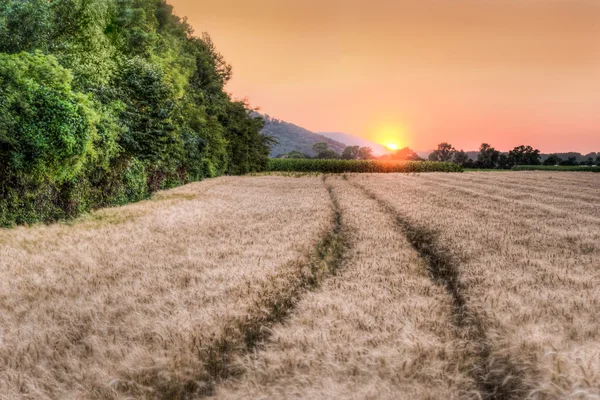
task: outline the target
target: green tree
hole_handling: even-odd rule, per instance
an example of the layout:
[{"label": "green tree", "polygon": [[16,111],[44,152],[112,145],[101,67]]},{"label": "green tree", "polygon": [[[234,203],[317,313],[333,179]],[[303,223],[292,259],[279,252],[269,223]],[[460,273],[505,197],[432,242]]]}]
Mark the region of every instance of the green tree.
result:
[{"label": "green tree", "polygon": [[71,87],[72,75],[65,69],[60,66],[55,58],[37,53],[32,54],[22,53],[14,55],[0,54],[0,134],[0,161],[3,165],[4,179],[10,174],[29,175],[35,178],[61,182],[76,176],[82,168],[87,156],[93,151],[92,144],[97,133],[95,125],[99,118],[92,102],[87,96],[73,91]]},{"label": "green tree", "polygon": [[312,147],[313,151],[317,154],[321,153],[319,152],[324,152],[328,150],[328,144],[324,142],[318,142],[320,143],[315,143]]},{"label": "green tree", "polygon": [[355,160],[359,159],[360,151],[360,147],[358,146],[349,146],[344,149],[344,150],[341,156],[342,159],[349,160]]},{"label": "green tree", "polygon": [[223,88],[232,75],[232,68],[218,51],[209,36],[195,37],[187,22],[173,14],[173,7],[163,0],[0,0],[0,50],[3,74],[0,89],[0,225],[58,218],[96,207],[139,200],[154,190],[227,173],[240,174],[265,169],[272,139],[261,134],[263,122],[253,116],[247,103],[233,101]]},{"label": "green tree", "polygon": [[273,139],[260,133],[264,125],[264,120],[260,117],[252,117],[250,114],[246,104],[241,102],[231,102],[229,106],[228,112],[222,115],[221,121],[226,129],[226,138],[228,141],[229,165],[228,172],[231,174],[243,174],[251,172],[256,172],[264,170],[267,166],[270,149]]},{"label": "green tree", "polygon": [[587,159],[589,160],[583,161],[580,163],[585,166],[590,166],[590,167],[594,165],[594,159],[590,157],[590,158]]},{"label": "green tree", "polygon": [[578,165],[577,159],[575,156],[571,156],[566,160],[561,161],[560,164],[562,166],[574,166]]},{"label": "green tree", "polygon": [[339,159],[340,155],[336,152],[330,149],[329,148],[328,144],[324,142],[318,142],[320,143],[315,143],[313,146],[313,150],[316,154],[315,158],[318,159]]},{"label": "green tree", "polygon": [[456,149],[450,144],[446,142],[439,144],[437,150],[436,150],[430,154],[429,159],[431,161],[438,161],[447,162],[451,161],[453,156],[456,152]]},{"label": "green tree", "polygon": [[551,154],[543,163],[543,165],[552,166],[559,165],[562,161],[562,159],[556,154]]},{"label": "green tree", "polygon": [[470,160],[469,156],[465,151],[461,150],[454,153],[453,160],[456,163],[464,167]]},{"label": "green tree", "polygon": [[510,151],[508,155],[509,163],[513,165],[541,165],[540,157],[540,151],[529,146],[524,146],[522,145],[517,147]]},{"label": "green tree", "polygon": [[126,129],[118,142],[129,157],[135,157],[144,162],[155,171],[163,178],[166,173],[173,172],[176,168],[176,161],[182,157],[183,149],[183,141],[179,134],[174,120],[175,116],[176,99],[171,86],[165,81],[163,70],[139,58],[134,58],[123,63],[108,95],[111,101],[122,100],[126,107],[121,116],[121,121]]},{"label": "green tree", "polygon": [[514,163],[508,155],[504,154],[500,154],[498,158],[497,168],[500,169],[510,169],[515,165]]},{"label": "green tree", "polygon": [[12,54],[22,52],[31,52],[38,50],[46,49],[51,39],[53,25],[51,8],[53,3],[46,0],[30,0],[26,1],[10,0],[0,0],[0,53],[7,53]]},{"label": "green tree", "polygon": [[480,168],[493,169],[498,167],[498,163],[500,156],[500,152],[487,143],[483,143],[480,148],[480,151],[478,155],[476,166]]},{"label": "green tree", "polygon": [[358,159],[363,160],[371,160],[375,158],[373,151],[370,147],[361,147],[359,150],[358,155]]}]

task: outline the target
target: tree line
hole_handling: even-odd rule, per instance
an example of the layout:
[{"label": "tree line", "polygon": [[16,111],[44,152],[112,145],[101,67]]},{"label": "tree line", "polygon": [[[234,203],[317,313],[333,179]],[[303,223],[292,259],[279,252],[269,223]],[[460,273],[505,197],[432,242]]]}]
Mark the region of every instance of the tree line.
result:
[{"label": "tree line", "polygon": [[347,146],[341,154],[331,149],[327,143],[324,142],[314,143],[312,150],[316,155],[312,157],[300,151],[292,151],[277,158],[308,159],[331,159],[354,160],[376,160],[374,159],[387,160],[418,161],[425,161],[408,147],[399,150],[391,154],[378,157],[373,154],[373,150],[369,147],[353,146]]},{"label": "tree line", "polygon": [[[587,160],[578,162],[576,157],[570,157],[563,159],[556,154],[552,154],[543,161],[540,150],[524,145],[518,146],[505,154],[485,142],[481,145],[475,161],[463,150],[457,150],[450,144],[445,142],[439,144],[436,150],[429,155],[428,160],[439,162],[453,162],[465,168],[480,169],[510,169],[516,166],[525,165],[570,166],[587,166],[600,165],[600,154],[595,160],[591,157]],[[419,161],[426,161],[408,147],[397,150],[395,152],[378,157],[374,156],[371,147],[347,146],[341,154],[330,149],[327,143],[317,143],[312,147],[317,156],[313,157],[298,151],[293,151],[280,157],[283,158],[310,159],[308,158],[321,159],[368,160]]]},{"label": "tree line", "polygon": [[153,191],[224,174],[241,174],[266,169],[272,139],[260,134],[265,122],[251,114],[246,103],[232,100],[223,88],[233,74],[231,67],[218,52],[209,36],[195,37],[187,22],[173,14],[172,7],[163,0],[0,0],[0,226],[70,217],[93,208],[123,204],[145,198]]},{"label": "tree line", "polygon": [[586,166],[600,165],[600,154],[596,159],[590,158],[586,161],[578,162],[576,157],[570,157],[565,160],[561,159],[557,154],[552,154],[542,162],[541,151],[530,146],[521,145],[516,147],[507,153],[503,153],[486,143],[481,144],[476,160],[471,159],[465,151],[461,150],[456,150],[450,143],[441,143],[435,151],[430,154],[429,161],[437,161],[454,162],[466,168],[485,169],[510,169],[516,166],[529,165],[533,166],[537,165],[558,166],[575,166],[579,165]]}]

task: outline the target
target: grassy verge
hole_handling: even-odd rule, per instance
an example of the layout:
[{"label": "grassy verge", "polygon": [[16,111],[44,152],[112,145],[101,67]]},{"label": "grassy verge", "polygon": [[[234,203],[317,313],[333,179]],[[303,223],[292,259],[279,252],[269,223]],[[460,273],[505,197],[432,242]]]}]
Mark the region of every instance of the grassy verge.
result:
[{"label": "grassy verge", "polygon": [[463,168],[459,165],[452,163],[421,161],[389,161],[367,160],[326,160],[304,159],[270,159],[267,170],[274,172],[311,172],[334,173],[409,173],[432,172],[462,172]]},{"label": "grassy verge", "polygon": [[534,166],[536,165],[530,166],[523,165],[513,167],[512,171],[552,171],[575,172],[600,172],[600,166],[565,166],[542,166],[544,165]]}]

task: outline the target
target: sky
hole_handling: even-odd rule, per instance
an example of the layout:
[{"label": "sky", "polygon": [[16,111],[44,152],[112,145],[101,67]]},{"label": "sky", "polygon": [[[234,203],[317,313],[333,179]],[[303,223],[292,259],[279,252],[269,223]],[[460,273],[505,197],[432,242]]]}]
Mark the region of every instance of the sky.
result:
[{"label": "sky", "polygon": [[234,98],[246,99],[265,114],[299,125],[316,132],[343,132],[360,136],[385,145],[409,146],[418,151],[432,150],[439,142],[451,142],[457,149],[476,150],[483,141],[505,151],[522,144],[531,145],[545,152],[573,151],[600,152],[600,0],[217,0],[168,0],[179,16],[186,16],[197,34],[208,31],[219,50],[233,67],[234,76],[227,88]]}]

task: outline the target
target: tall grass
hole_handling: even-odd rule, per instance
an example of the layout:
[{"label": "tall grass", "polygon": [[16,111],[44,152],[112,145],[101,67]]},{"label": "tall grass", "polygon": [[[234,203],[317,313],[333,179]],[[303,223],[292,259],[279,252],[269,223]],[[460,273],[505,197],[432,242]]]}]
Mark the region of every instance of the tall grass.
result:
[{"label": "tall grass", "polygon": [[531,166],[523,165],[512,167],[512,170],[517,171],[553,171],[576,172],[600,172],[600,166],[556,166],[534,165]]},{"label": "tall grass", "polygon": [[441,162],[419,161],[388,161],[366,160],[327,160],[305,159],[270,159],[267,167],[268,171],[279,172],[310,172],[333,173],[407,173],[430,172],[463,172],[463,168],[459,164]]}]

